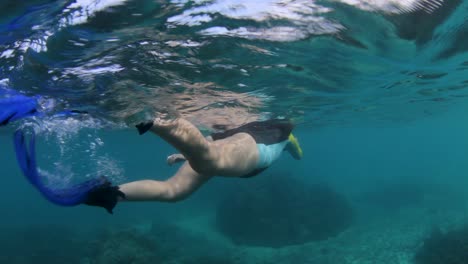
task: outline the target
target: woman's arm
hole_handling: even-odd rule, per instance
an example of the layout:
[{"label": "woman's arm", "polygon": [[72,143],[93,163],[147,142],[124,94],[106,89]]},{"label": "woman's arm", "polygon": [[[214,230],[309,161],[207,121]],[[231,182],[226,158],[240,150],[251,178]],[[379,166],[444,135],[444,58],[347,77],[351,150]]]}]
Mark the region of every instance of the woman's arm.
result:
[{"label": "woman's arm", "polygon": [[125,199],[120,199],[123,201],[153,201],[174,202],[182,200],[186,198],[195,191],[208,180],[212,177],[199,174],[191,168],[188,162],[185,162],[177,172],[175,175],[165,181],[147,180],[136,181],[123,184],[119,186],[121,191],[125,194]]}]

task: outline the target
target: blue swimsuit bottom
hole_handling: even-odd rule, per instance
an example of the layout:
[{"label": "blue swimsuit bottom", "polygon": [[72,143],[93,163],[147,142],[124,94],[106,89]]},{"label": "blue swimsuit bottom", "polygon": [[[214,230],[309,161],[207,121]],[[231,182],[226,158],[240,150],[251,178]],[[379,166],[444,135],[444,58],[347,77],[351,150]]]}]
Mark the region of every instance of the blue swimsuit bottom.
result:
[{"label": "blue swimsuit bottom", "polygon": [[257,144],[257,146],[259,153],[259,159],[257,164],[256,169],[263,169],[268,167],[277,159],[278,159],[284,149],[288,143],[290,141],[287,140],[274,144],[267,145],[263,144]]}]

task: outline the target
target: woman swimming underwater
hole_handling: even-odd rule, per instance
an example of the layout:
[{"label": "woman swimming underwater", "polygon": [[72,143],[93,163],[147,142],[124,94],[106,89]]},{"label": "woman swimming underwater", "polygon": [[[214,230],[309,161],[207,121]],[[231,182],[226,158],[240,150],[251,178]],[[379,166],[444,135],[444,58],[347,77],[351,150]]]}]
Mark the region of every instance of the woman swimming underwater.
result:
[{"label": "woman swimming underwater", "polygon": [[182,118],[177,118],[173,120],[164,120],[156,118],[152,121],[142,123],[136,126],[140,134],[150,131],[159,136],[178,150],[181,154],[175,154],[168,157],[168,163],[172,164],[179,161],[184,162],[177,172],[165,181],[145,180],[130,182],[114,187],[105,177],[89,180],[83,183],[63,189],[55,189],[45,186],[41,181],[41,177],[37,169],[35,153],[35,138],[34,134],[30,137],[28,145],[25,133],[17,130],[14,137],[17,160],[23,173],[32,185],[48,200],[58,205],[71,206],[82,204],[104,207],[110,214],[118,201],[154,201],[173,202],[185,199],[211,178],[215,176],[236,177],[252,177],[266,169],[286,150],[296,159],[302,159],[302,151],[297,140],[292,133],[293,125],[289,120],[277,119],[253,122],[219,133],[213,133],[205,138],[200,131],[190,122]]}]

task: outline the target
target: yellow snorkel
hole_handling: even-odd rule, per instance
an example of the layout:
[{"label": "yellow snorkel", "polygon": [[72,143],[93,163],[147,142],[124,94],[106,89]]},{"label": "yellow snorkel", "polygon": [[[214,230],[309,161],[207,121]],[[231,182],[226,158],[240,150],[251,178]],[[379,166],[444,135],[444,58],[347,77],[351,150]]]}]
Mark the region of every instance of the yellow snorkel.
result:
[{"label": "yellow snorkel", "polygon": [[301,159],[303,156],[303,152],[296,137],[291,133],[290,134],[288,138],[290,144],[289,145],[290,147],[288,148],[291,154],[297,159]]}]

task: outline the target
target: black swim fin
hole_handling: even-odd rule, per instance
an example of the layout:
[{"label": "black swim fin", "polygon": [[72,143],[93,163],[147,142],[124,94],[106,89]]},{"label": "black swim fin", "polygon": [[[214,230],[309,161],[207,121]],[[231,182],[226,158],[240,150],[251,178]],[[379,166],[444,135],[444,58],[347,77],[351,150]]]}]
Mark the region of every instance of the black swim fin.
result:
[{"label": "black swim fin", "polygon": [[108,213],[113,214],[113,210],[117,203],[120,197],[125,199],[125,194],[121,191],[120,191],[118,186],[113,186],[110,182],[106,180],[103,184],[94,188],[87,193],[86,199],[84,203],[91,206],[95,206],[102,207],[106,209]]},{"label": "black swim fin", "polygon": [[150,130],[153,125],[153,121],[147,121],[136,125],[137,130],[138,128],[139,135],[143,135],[145,133],[149,130]]}]

